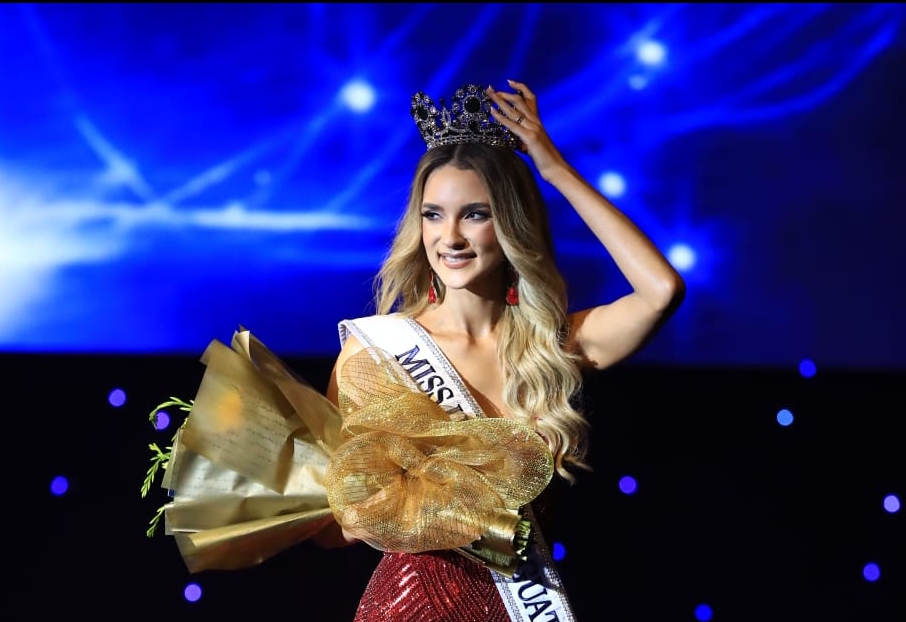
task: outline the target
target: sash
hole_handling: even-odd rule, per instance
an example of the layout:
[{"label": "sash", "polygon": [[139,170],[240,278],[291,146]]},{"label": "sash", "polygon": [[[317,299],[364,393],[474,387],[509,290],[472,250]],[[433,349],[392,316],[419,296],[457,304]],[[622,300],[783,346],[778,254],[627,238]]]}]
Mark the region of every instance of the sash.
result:
[{"label": "sash", "polygon": [[[427,332],[413,319],[397,314],[342,320],[338,326],[341,344],[352,334],[366,347],[377,347],[393,355],[423,390],[455,420],[485,416],[453,366]],[[530,504],[524,508],[524,517],[531,521],[533,538],[528,549],[528,558],[511,578],[489,569],[512,622],[576,622],[563,585]]]}]

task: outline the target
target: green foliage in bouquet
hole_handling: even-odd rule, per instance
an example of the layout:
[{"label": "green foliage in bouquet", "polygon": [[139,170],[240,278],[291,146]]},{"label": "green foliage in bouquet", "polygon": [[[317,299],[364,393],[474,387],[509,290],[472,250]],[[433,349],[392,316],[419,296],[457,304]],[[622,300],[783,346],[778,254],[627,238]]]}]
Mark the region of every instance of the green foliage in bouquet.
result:
[{"label": "green foliage in bouquet", "polygon": [[[141,489],[142,499],[147,496],[159,473],[166,470],[169,464],[173,447],[180,430],[185,426],[188,419],[188,414],[192,409],[195,401],[186,402],[178,398],[170,396],[169,401],[160,404],[151,411],[149,419],[153,426],[157,427],[159,413],[166,408],[177,407],[182,411],[187,413],[186,417],[171,440],[171,444],[164,449],[160,448],[157,443],[150,443],[148,447],[152,453],[150,460],[150,465],[146,473]],[[155,514],[149,522],[149,526],[145,535],[150,538],[154,535],[164,511],[165,504],[158,508]]]}]

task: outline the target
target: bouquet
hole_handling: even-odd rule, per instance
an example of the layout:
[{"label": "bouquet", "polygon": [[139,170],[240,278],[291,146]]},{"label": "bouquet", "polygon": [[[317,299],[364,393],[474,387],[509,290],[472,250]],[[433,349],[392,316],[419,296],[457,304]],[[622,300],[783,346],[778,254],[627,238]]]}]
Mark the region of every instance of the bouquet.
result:
[{"label": "bouquet", "polygon": [[187,402],[175,397],[151,411],[152,422],[164,407],[176,406],[188,414],[165,451],[151,443],[152,460],[141,489],[146,497],[159,473],[170,498],[151,520],[147,535],[152,536],[163,517],[166,534],[173,537],[190,572],[251,567],[312,536],[333,521],[377,550],[415,553],[432,550],[452,549],[510,577],[524,559],[532,527],[519,510],[537,497],[553,476],[553,459],[545,442],[526,425],[506,419],[476,418],[453,422],[441,407],[424,394],[394,357],[379,349],[367,348],[349,358],[338,375],[338,407],[300,378],[248,331],[240,327],[229,347],[214,339],[200,358],[206,369],[194,400]]}]

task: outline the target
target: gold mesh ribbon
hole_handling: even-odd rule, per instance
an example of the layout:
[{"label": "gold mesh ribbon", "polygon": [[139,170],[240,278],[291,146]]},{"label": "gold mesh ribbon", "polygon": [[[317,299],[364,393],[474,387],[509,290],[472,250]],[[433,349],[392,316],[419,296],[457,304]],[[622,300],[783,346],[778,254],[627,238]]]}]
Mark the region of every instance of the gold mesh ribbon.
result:
[{"label": "gold mesh ribbon", "polygon": [[164,486],[174,491],[174,500],[164,506],[168,534],[174,536],[189,571],[242,568],[255,565],[286,548],[313,536],[334,518],[350,532],[377,549],[407,552],[452,549],[507,574],[512,573],[530,532],[517,510],[542,492],[553,474],[553,459],[545,442],[526,425],[509,420],[481,418],[454,422],[419,387],[394,357],[379,349],[366,349],[350,358],[339,374],[339,409],[293,373],[273,353],[245,329],[235,333],[231,349],[214,340],[201,358],[207,368],[185,427],[176,440]]},{"label": "gold mesh ribbon", "polygon": [[395,358],[379,349],[366,349],[349,358],[339,376],[339,404],[345,433],[353,435],[335,450],[329,465],[325,484],[330,505],[339,523],[352,534],[380,550],[415,552],[463,547],[484,538],[492,549],[511,547],[519,517],[514,511],[536,498],[553,477],[553,458],[544,440],[525,424],[501,418],[477,418],[452,422],[444,409],[424,393]]}]

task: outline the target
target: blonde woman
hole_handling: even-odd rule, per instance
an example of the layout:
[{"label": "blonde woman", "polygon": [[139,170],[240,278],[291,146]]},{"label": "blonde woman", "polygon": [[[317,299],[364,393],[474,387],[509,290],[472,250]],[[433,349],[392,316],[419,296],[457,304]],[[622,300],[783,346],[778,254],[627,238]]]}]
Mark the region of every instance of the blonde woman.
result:
[{"label": "blonde woman", "polygon": [[[377,315],[340,322],[341,347],[326,396],[339,405],[339,377],[349,359],[368,347],[390,352],[425,392],[455,421],[483,418],[503,418],[524,423],[547,444],[556,478],[572,483],[576,469],[586,468],[588,421],[576,405],[585,369],[604,369],[635,353],[676,309],[684,295],[684,282],[662,254],[630,220],[568,164],[545,132],[535,94],[524,83],[509,81],[512,92],[468,85],[457,91],[449,109],[420,92],[412,98],[412,117],[428,148],[417,164],[408,202],[389,253],[375,281]],[[537,524],[542,498],[524,508],[535,527],[528,564],[510,577],[447,549],[414,553],[385,550],[359,604],[356,621],[491,622],[546,619],[571,620],[575,617]],[[558,190],[588,226],[632,286],[631,294],[568,314],[566,284],[557,268],[548,214],[529,161],[544,181]],[[352,517],[344,517],[318,537],[325,547],[374,540]]]}]

